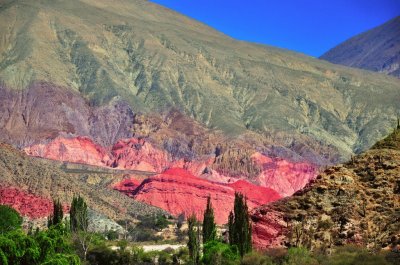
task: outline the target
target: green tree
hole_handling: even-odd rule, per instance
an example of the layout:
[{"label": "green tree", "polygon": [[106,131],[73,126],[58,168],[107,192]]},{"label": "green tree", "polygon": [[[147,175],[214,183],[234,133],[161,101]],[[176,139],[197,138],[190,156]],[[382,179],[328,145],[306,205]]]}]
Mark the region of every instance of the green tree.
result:
[{"label": "green tree", "polygon": [[36,264],[39,260],[40,255],[40,251],[38,246],[34,239],[24,234],[22,230],[18,229],[9,232],[0,237],[0,249],[3,253],[5,257],[7,264]]},{"label": "green tree", "polygon": [[59,199],[56,201],[57,200],[53,200],[53,213],[54,214],[50,215],[48,222],[48,227],[57,225],[62,223],[63,219],[63,208],[61,203]]},{"label": "green tree", "polygon": [[9,206],[5,205],[0,205],[0,233],[6,233],[6,232],[20,228],[22,224],[22,218],[18,212],[16,210]]},{"label": "green tree", "polygon": [[189,240],[187,245],[189,250],[189,255],[192,263],[198,265],[196,264],[200,264],[200,229],[199,224],[195,215],[196,214],[192,214],[188,219],[188,234]]},{"label": "green tree", "polygon": [[73,198],[71,205],[70,214],[70,226],[72,233],[74,242],[81,257],[86,261],[88,251],[92,243],[93,238],[93,234],[88,231],[88,208],[86,203],[82,197],[78,196]]},{"label": "green tree", "polygon": [[252,231],[246,199],[244,198],[243,194],[239,193],[235,193],[234,207],[234,211],[230,213],[228,221],[229,237],[229,243],[238,247],[240,255],[243,257],[244,255],[252,250],[252,243],[251,238]]},{"label": "green tree", "polygon": [[204,213],[202,232],[203,232],[203,244],[216,239],[216,226],[214,218],[214,211],[211,203],[211,199],[208,195],[206,209]]},{"label": "green tree", "polygon": [[83,198],[79,196],[77,197],[74,196],[72,202],[70,210],[70,225],[71,231],[75,232],[80,231],[87,231],[88,224],[88,220],[87,205]]}]

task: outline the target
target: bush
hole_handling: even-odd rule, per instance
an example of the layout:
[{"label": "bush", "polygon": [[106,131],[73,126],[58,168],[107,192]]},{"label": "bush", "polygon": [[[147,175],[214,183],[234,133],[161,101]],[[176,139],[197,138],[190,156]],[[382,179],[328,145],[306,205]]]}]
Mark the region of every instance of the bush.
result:
[{"label": "bush", "polygon": [[0,205],[0,233],[4,233],[20,228],[22,224],[23,219],[17,211],[11,207],[6,205]]},{"label": "bush", "polygon": [[356,246],[345,246],[337,249],[333,255],[328,258],[324,257],[324,260],[321,261],[322,264],[327,265],[373,265],[377,264],[384,265],[389,264],[383,256],[376,254],[370,253],[365,249],[360,248]]},{"label": "bush", "polygon": [[274,265],[274,263],[270,257],[257,252],[253,252],[246,254],[243,258],[240,265]]},{"label": "bush", "polygon": [[0,258],[1,264],[16,264],[14,265],[23,264],[61,264],[59,265],[68,264],[76,265],[80,264],[79,258],[73,253],[68,236],[63,229],[57,226],[54,226],[46,231],[41,231],[33,236],[27,235],[22,230],[16,230],[5,233],[0,236]]},{"label": "bush", "polygon": [[298,248],[291,248],[289,249],[285,258],[285,262],[282,264],[287,265],[315,265],[319,264],[317,260],[312,257],[309,251],[305,248],[300,247]]},{"label": "bush", "polygon": [[157,241],[162,239],[161,237],[156,235],[155,231],[147,228],[143,229],[137,228],[131,232],[131,235],[134,241],[140,242],[153,241],[157,242]]},{"label": "bush", "polygon": [[105,235],[108,241],[109,240],[114,240],[118,239],[119,236],[117,231],[113,230],[110,230],[106,232]]},{"label": "bush", "polygon": [[138,225],[138,228],[146,228],[156,230],[161,230],[167,227],[170,223],[164,215],[159,214],[157,215],[149,215],[141,217],[140,220],[141,221]]},{"label": "bush", "polygon": [[218,264],[225,265],[231,265],[240,264],[240,256],[238,250],[236,246],[231,246],[227,244],[217,241],[210,241],[204,245],[202,262],[205,264],[218,265]]}]

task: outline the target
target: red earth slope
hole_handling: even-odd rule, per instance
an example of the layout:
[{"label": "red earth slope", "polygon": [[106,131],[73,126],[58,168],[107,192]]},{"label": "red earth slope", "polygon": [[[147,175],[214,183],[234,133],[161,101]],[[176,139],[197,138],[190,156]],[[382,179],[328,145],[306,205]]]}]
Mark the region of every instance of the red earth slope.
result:
[{"label": "red earth slope", "polygon": [[210,194],[215,213],[215,217],[218,224],[226,224],[229,213],[233,209],[233,204],[235,191],[241,192],[247,196],[249,209],[276,200],[280,198],[279,194],[273,190],[263,187],[258,186],[242,180],[232,184],[225,184],[217,183],[202,179],[194,176],[184,169],[176,168],[167,170],[156,176],[148,178],[129,195],[137,200],[159,207],[175,215],[183,213],[187,216],[194,212],[200,220],[205,208],[207,198]]}]

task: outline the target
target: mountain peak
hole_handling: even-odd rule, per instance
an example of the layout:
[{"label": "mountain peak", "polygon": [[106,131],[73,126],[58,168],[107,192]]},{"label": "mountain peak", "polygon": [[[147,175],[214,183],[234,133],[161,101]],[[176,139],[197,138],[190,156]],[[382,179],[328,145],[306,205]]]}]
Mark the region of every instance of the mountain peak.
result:
[{"label": "mountain peak", "polygon": [[320,58],[334,63],[373,71],[380,72],[398,77],[400,77],[400,15],[379,26],[351,38],[342,43],[325,53]]}]

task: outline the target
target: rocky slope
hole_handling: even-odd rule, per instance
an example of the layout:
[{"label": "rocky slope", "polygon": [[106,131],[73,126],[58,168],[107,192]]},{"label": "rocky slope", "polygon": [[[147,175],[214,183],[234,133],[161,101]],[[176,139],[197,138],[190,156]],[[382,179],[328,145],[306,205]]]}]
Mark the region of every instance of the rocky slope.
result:
[{"label": "rocky slope", "polygon": [[[0,136],[4,140],[22,147],[36,143],[43,143],[60,135],[89,136],[101,145],[110,146],[120,139],[130,137],[139,133],[163,142],[171,135],[179,142],[189,143],[198,133],[183,123],[168,132],[185,130],[185,138],[180,140],[181,133],[163,135],[158,131],[167,121],[167,114],[172,108],[185,116],[180,121],[206,126],[208,133],[219,133],[224,136],[216,138],[226,144],[235,139],[246,142],[249,138],[256,148],[275,150],[272,146],[281,146],[306,160],[320,164],[333,163],[370,146],[387,132],[399,109],[400,84],[397,79],[334,65],[302,55],[283,50],[234,40],[200,23],[147,1],[121,1],[91,0],[55,1],[1,0],[0,5],[0,110]],[[147,127],[135,120],[138,112],[145,113],[147,118],[157,112],[162,122]]]},{"label": "rocky slope", "polygon": [[[166,151],[158,148],[144,139],[132,138],[121,140],[111,147],[103,147],[84,137],[68,138],[59,137],[45,144],[39,144],[27,147],[23,150],[29,155],[56,160],[94,165],[111,168],[137,170],[160,173],[169,168],[181,168],[189,171],[192,175],[218,183],[231,183],[241,179],[249,180],[260,186],[275,190],[282,196],[289,196],[301,189],[310,181],[314,179],[317,173],[317,166],[303,162],[292,162],[279,158],[271,158],[258,152],[247,154],[241,159],[239,154],[231,155],[213,154],[194,157],[190,160],[184,158],[174,157]],[[256,169],[251,176],[239,173],[235,177],[228,174],[233,170],[240,171],[240,163],[243,163],[245,168],[252,164]],[[119,183],[121,190],[129,189],[130,185],[136,186],[136,181],[134,177],[133,182]],[[230,162],[225,166],[231,170],[225,171],[221,170],[221,165],[225,165],[226,160]],[[241,160],[247,157],[253,161],[245,163]],[[186,200],[190,200],[189,196]]]},{"label": "rocky slope", "polygon": [[123,176],[108,174],[78,173],[79,174],[66,173],[60,169],[61,163],[57,163],[53,161],[29,157],[19,151],[8,145],[0,143],[0,189],[1,195],[0,202],[11,205],[21,212],[25,216],[34,218],[47,216],[52,210],[52,199],[59,199],[66,205],[70,204],[74,194],[79,194],[84,197],[90,208],[114,220],[125,219],[134,220],[136,216],[145,215],[151,213],[165,213],[161,209],[155,208],[133,200],[111,189],[112,184]]},{"label": "rocky slope", "polygon": [[313,248],[320,248],[327,251],[335,246],[351,243],[363,245],[369,248],[383,248],[400,244],[400,183],[399,179],[400,169],[400,127],[385,140],[379,142],[374,148],[352,159],[347,163],[329,168],[319,175],[314,182],[292,196],[254,210],[251,215],[253,222],[253,242],[257,248],[262,249],[270,247],[305,246]]},{"label": "rocky slope", "polygon": [[146,179],[136,188],[132,182],[133,191],[127,194],[137,200],[163,209],[176,216],[182,213],[189,217],[194,212],[201,221],[208,195],[211,199],[215,212],[215,219],[217,224],[223,224],[227,223],[229,213],[233,207],[234,197],[235,191],[245,194],[248,200],[248,204],[250,208],[264,204],[279,199],[280,195],[273,190],[255,185],[242,180],[231,184],[226,184],[214,183],[194,176],[184,169],[172,168],[156,176]]},{"label": "rocky slope", "polygon": [[399,16],[377,27],[349,39],[328,51],[319,58],[338,64],[379,72],[398,77],[400,77],[400,16]]}]

